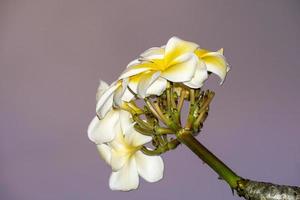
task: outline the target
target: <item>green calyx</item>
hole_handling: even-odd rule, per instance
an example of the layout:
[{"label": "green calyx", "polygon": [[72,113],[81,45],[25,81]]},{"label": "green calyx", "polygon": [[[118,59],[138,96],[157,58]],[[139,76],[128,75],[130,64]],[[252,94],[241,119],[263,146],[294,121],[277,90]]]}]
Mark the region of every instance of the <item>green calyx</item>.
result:
[{"label": "green calyx", "polygon": [[[137,131],[144,135],[151,136],[153,139],[152,143],[155,149],[151,150],[149,148],[143,147],[141,149],[145,154],[152,155],[158,155],[170,150],[175,149],[180,143],[176,134],[179,130],[183,129],[191,131],[191,134],[196,135],[199,133],[208,114],[209,104],[214,96],[214,92],[208,90],[206,91],[201,91],[201,89],[192,89],[188,88],[182,84],[176,84],[168,82],[165,92],[159,96],[152,96],[138,100],[142,100],[144,104],[143,108],[141,108],[133,101],[126,104],[123,108],[131,113],[135,124],[134,126]],[[187,119],[185,123],[182,122],[181,116],[182,108],[185,102],[189,102],[189,111]]]}]

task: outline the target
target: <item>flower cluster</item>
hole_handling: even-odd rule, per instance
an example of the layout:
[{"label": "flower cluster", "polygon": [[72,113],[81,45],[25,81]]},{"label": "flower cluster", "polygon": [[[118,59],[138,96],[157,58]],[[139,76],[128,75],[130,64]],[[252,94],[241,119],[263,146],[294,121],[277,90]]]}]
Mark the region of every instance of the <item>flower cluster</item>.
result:
[{"label": "flower cluster", "polygon": [[[137,132],[134,128],[133,120],[130,113],[124,110],[112,107],[109,103],[113,101],[113,95],[108,95],[110,96],[105,103],[110,105],[105,117],[99,119],[97,116],[92,120],[88,128],[88,138],[97,145],[97,149],[100,155],[105,161],[105,162],[111,166],[113,171],[110,177],[109,185],[112,190],[121,190],[126,191],[136,189],[139,184],[139,175],[149,182],[155,182],[161,179],[163,175],[164,165],[161,156],[150,156],[143,154],[140,150],[141,146],[151,141],[152,137],[143,135]],[[105,82],[101,81],[97,93],[96,98],[99,102],[101,98],[105,97],[106,94],[110,93],[111,88]]]},{"label": "flower cluster", "polygon": [[[110,86],[101,80],[96,96],[97,101],[96,110],[97,114],[88,127],[88,136],[91,141],[95,143],[101,156],[112,168],[112,172],[109,183],[111,189],[127,191],[138,187],[139,179],[139,175],[149,182],[155,182],[161,179],[163,175],[164,164],[159,154],[174,148],[180,143],[176,139],[167,137],[168,134],[172,134],[181,127],[180,116],[180,111],[187,94],[189,99],[193,99],[193,104],[201,106],[205,105],[211,98],[211,93],[201,93],[200,89],[208,78],[209,74],[213,73],[220,77],[222,83],[225,78],[229,68],[222,50],[212,52],[200,48],[197,44],[182,40],[176,37],[172,37],[165,46],[151,48],[142,53],[139,57],[128,64],[125,70],[114,83],[113,82]],[[199,124],[205,117],[199,115],[199,109],[195,105],[192,110],[195,120],[191,121],[186,127],[191,128],[193,124]],[[143,99],[146,104],[145,109],[141,109],[133,102],[137,99]],[[145,145],[151,142],[156,147],[153,151]],[[138,118],[139,114],[144,114],[146,119]],[[194,104],[195,97],[199,98],[198,104]],[[157,98],[154,103],[148,100],[150,98]],[[173,95],[180,97],[178,101],[173,99]],[[188,91],[190,89],[191,93],[186,93],[181,91]],[[159,124],[162,122],[166,125],[163,127]],[[198,126],[194,126],[194,130],[198,130]],[[166,107],[173,109],[164,109]]]}]

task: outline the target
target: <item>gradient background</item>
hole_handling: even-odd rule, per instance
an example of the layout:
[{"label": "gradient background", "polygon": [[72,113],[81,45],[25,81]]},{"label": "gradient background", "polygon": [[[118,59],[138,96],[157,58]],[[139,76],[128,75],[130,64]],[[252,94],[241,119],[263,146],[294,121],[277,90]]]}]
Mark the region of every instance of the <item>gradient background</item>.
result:
[{"label": "gradient background", "polygon": [[250,1],[233,0],[221,1],[178,1],[124,1],[34,0],[0,0],[0,7],[0,200],[71,200],[114,199],[131,200],[166,199],[179,200],[183,199],[224,200],[240,199],[237,196],[233,197],[229,188],[225,183],[218,180],[216,174],[206,166],[184,146],[164,155],[165,169],[164,179],[158,183],[151,184],[141,181],[140,189],[132,192],[113,192],[108,188],[109,168],[98,156],[95,147],[88,139],[86,133],[87,126],[94,115],[95,103],[95,92],[100,78],[108,82],[115,80],[127,63],[147,48],[164,44],[173,35],[198,43],[204,48],[215,50],[224,47],[226,56],[232,68],[224,85],[219,88],[217,78],[212,78],[208,83],[209,87],[215,90],[217,95],[212,104],[210,115],[199,138],[209,148],[242,176],[255,179],[285,184],[300,185],[300,109],[299,105],[300,99],[300,1],[268,1],[264,0]]}]

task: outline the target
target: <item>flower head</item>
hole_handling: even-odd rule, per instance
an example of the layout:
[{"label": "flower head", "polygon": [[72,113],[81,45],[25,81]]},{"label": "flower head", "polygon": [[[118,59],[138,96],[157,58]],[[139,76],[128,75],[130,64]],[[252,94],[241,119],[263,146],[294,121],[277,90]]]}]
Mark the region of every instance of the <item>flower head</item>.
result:
[{"label": "flower head", "polygon": [[129,122],[131,117],[130,113],[124,110],[120,109],[112,109],[101,119],[99,119],[96,115],[91,122],[88,127],[88,136],[90,140],[96,144],[100,144],[108,142],[111,142],[116,136],[118,132],[119,134],[119,126],[123,127],[123,129],[125,129],[130,125],[127,125],[132,123],[130,122]]},{"label": "flower head", "polygon": [[[205,65],[202,64],[194,53],[194,52],[198,47],[198,45],[194,43],[182,40],[176,37],[172,37],[168,42],[166,46],[161,47],[157,47],[151,48],[146,51],[142,53],[139,59],[129,64],[127,68],[120,77],[120,79],[129,78],[128,86],[135,92],[142,97],[153,94],[155,95],[159,95],[166,89],[167,81],[176,82],[185,82],[189,83],[193,79],[195,72],[200,73],[202,71],[206,73]],[[202,78],[206,78],[204,75]]]},{"label": "flower head", "polygon": [[[156,182],[163,177],[164,166],[162,159],[159,155],[167,151],[174,149],[181,144],[180,139],[182,130],[190,134],[198,134],[207,116],[210,102],[214,96],[214,92],[208,90],[204,92],[201,88],[211,72],[218,75],[223,83],[229,68],[222,49],[216,52],[211,52],[201,48],[195,43],[182,40],[176,37],[172,37],[165,46],[151,48],[142,53],[139,58],[131,62],[117,80],[110,85],[101,80],[96,95],[96,115],[91,122],[88,128],[88,138],[96,144],[99,154],[112,169],[112,173],[109,180],[109,185],[112,190],[126,191],[138,188],[140,176],[149,182]],[[189,112],[186,122],[182,124],[181,111],[185,101],[190,101]],[[143,100],[144,106],[140,106],[141,101],[135,100]],[[152,147],[148,148],[151,142]]]},{"label": "flower head", "polygon": [[97,146],[98,151],[103,159],[111,166],[113,171],[109,181],[109,185],[112,190],[121,190],[126,191],[136,189],[139,184],[139,175],[149,182],[155,182],[161,179],[163,175],[164,164],[160,156],[148,156],[141,152],[141,147],[152,140],[152,137],[142,135],[135,130],[133,126],[134,124],[129,113],[120,109],[118,110],[114,109],[109,111],[105,117],[100,120],[96,117],[92,120],[88,129],[88,135],[91,141],[98,145]]},{"label": "flower head", "polygon": [[97,144],[100,144],[112,141],[115,137],[119,130],[118,127],[120,123],[122,127],[128,126],[131,117],[130,113],[124,110],[117,108],[117,106],[121,106],[122,102],[122,98],[128,97],[133,99],[133,95],[129,91],[125,91],[124,84],[122,85],[120,81],[114,83],[109,86],[106,82],[100,80],[100,83],[97,90],[96,95],[97,106],[96,107],[97,115],[93,118],[88,127],[88,136],[91,141]]},{"label": "flower head", "polygon": [[163,176],[164,165],[162,160],[160,156],[150,156],[146,155],[140,151],[141,146],[151,141],[152,139],[151,137],[143,135],[135,131],[132,126],[124,133],[121,128],[120,131],[112,142],[105,144],[97,145],[98,150],[102,158],[111,166],[113,171],[110,177],[109,185],[112,190],[121,190],[126,191],[138,188],[139,182],[139,175],[147,181],[150,182],[155,182],[160,180]]},{"label": "flower head", "polygon": [[204,49],[200,49],[198,45],[194,43],[182,40],[176,37],[172,37],[167,43],[166,46],[150,48],[140,55],[140,58],[129,63],[126,70],[121,75],[119,79],[128,78],[128,85],[134,93],[138,94],[139,96],[143,98],[150,95],[161,95],[166,88],[168,81],[176,83],[182,83],[191,88],[200,88],[208,77],[208,71],[217,74],[221,79],[223,81],[229,68],[225,59],[221,51],[214,52],[210,52]]}]

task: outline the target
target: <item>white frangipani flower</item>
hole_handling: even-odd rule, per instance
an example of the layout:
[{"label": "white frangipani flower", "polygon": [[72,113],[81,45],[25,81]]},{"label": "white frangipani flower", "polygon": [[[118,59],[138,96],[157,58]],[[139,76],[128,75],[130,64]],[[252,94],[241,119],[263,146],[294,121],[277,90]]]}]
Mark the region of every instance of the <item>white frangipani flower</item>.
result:
[{"label": "white frangipani flower", "polygon": [[121,100],[114,100],[114,98],[119,98],[120,95],[127,96],[122,90],[121,92],[122,86],[120,83],[114,83],[110,86],[104,81],[100,80],[100,83],[96,92],[97,110],[99,110],[99,114],[93,118],[88,127],[88,136],[91,141],[97,144],[101,144],[107,142],[109,142],[115,138],[115,136],[119,130],[117,127],[119,123],[125,128],[129,122],[126,122],[126,120],[130,120],[131,116],[130,113],[124,110],[113,108],[113,103]]},{"label": "white frangipani flower", "polygon": [[100,144],[112,141],[115,137],[116,135],[119,131],[119,126],[122,125],[120,126],[124,129],[128,128],[127,127],[131,117],[130,113],[124,110],[118,109],[111,109],[105,116],[104,118],[100,119],[96,116],[95,116],[91,122],[88,127],[88,136],[90,140],[96,144]]},{"label": "white frangipani flower", "polygon": [[159,156],[150,156],[146,155],[140,151],[141,146],[151,141],[152,139],[151,137],[143,135],[134,130],[132,123],[124,133],[120,125],[119,127],[119,132],[116,136],[114,140],[106,144],[96,145],[101,157],[105,160],[107,164],[111,165],[113,171],[110,177],[109,181],[109,185],[112,190],[118,190],[127,191],[132,190],[137,188],[139,184],[139,176],[140,176],[149,182],[155,182],[160,180],[163,176],[164,166],[162,158]]},{"label": "white frangipani flower", "polygon": [[[198,57],[193,53],[198,47],[198,45],[194,43],[182,40],[176,37],[172,37],[165,47],[153,47],[141,54],[141,58],[140,59],[129,64],[127,68],[120,77],[120,79],[129,78],[128,85],[132,90],[143,98],[149,94],[160,95],[164,91],[167,85],[167,81],[187,83],[193,86],[201,87],[204,78],[206,79],[207,74],[205,65],[199,61]],[[201,75],[199,76],[195,76],[196,72]],[[193,80],[195,79],[202,79],[200,80]]]},{"label": "white frangipani flower", "polygon": [[212,52],[199,48],[198,44],[182,40],[176,37],[172,37],[168,42],[166,46],[150,48],[140,55],[140,58],[129,63],[126,70],[122,74],[119,79],[129,78],[128,85],[134,93],[138,94],[143,98],[150,95],[155,95],[159,96],[166,89],[167,81],[175,82],[179,82],[184,84],[191,88],[198,88],[202,87],[204,82],[208,77],[208,72],[211,72],[217,75],[221,78],[221,83],[223,82],[229,69],[228,65],[224,56],[222,49],[216,52]]}]

